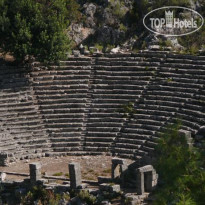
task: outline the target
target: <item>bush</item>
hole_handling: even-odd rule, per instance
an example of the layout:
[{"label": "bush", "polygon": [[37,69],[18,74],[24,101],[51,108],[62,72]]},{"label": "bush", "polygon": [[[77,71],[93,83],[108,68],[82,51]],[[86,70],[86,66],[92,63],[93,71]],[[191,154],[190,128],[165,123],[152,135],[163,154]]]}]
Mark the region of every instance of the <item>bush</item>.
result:
[{"label": "bush", "polygon": [[13,55],[19,63],[30,57],[34,56],[37,60],[42,61],[56,61],[62,59],[66,57],[66,53],[69,49],[69,44],[70,42],[67,35],[65,31],[69,24],[69,19],[73,20],[77,15],[75,11],[79,9],[73,2],[75,1],[57,0],[52,0],[48,1],[42,0],[34,1],[36,0],[0,0],[0,47],[3,49],[4,53],[9,53]]},{"label": "bush", "polygon": [[126,12],[124,6],[124,2],[121,0],[116,0],[118,1],[114,0],[111,0],[110,3],[110,7],[112,11],[113,14],[120,19],[121,19],[125,16]]},{"label": "bush", "polygon": [[205,33],[205,25],[203,25],[203,26],[199,31],[194,33],[191,35],[189,35],[181,37],[178,38],[180,44],[185,47],[185,51],[183,51],[187,54],[198,54],[198,51],[203,47],[201,46],[205,45],[205,37],[204,39]]},{"label": "bush", "polygon": [[67,0],[66,2],[66,6],[68,10],[68,18],[70,22],[79,22],[84,19],[83,18],[81,11],[80,13],[80,5],[78,4],[76,0]]},{"label": "bush", "polygon": [[127,27],[123,24],[122,23],[119,25],[119,29],[124,32],[127,32]]},{"label": "bush", "polygon": [[103,51],[103,47],[104,48],[101,44],[95,44],[95,46],[93,46],[99,50],[99,51]]},{"label": "bush", "polygon": [[156,166],[161,182],[161,186],[157,189],[155,194],[156,200],[154,204],[166,205],[167,204],[188,205],[195,204],[200,205],[204,204],[205,198],[205,171],[203,167],[203,161],[204,161],[202,152],[194,148],[189,147],[185,138],[180,135],[179,130],[181,125],[178,121],[177,123],[169,126],[166,130],[161,136],[156,148],[157,154]]},{"label": "bush", "polygon": [[97,199],[97,198],[92,195],[90,195],[88,191],[80,191],[80,194],[79,192],[78,196],[82,201],[87,203],[88,205],[92,205],[96,203]]},{"label": "bush", "polygon": [[24,205],[33,205],[37,203],[37,204],[46,205],[54,205],[59,204],[59,201],[63,199],[67,200],[67,202],[70,198],[71,197],[67,194],[63,193],[62,195],[58,194],[55,194],[53,191],[44,189],[43,187],[39,187],[35,186],[32,190],[27,193],[21,200],[21,204]]}]

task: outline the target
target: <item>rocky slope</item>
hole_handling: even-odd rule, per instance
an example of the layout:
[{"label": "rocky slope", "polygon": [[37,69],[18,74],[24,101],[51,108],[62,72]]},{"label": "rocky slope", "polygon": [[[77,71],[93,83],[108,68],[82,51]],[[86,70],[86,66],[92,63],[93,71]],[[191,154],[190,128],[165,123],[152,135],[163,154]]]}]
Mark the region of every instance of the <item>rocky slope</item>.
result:
[{"label": "rocky slope", "polygon": [[[177,39],[175,38],[165,38],[161,39],[157,37],[150,34],[144,27],[142,23],[142,17],[146,14],[148,7],[153,7],[155,0],[148,1],[144,0],[101,0],[97,1],[91,0],[78,0],[83,16],[83,21],[72,23],[70,26],[68,33],[74,44],[78,46],[81,44],[89,46],[95,46],[100,50],[105,49],[110,50],[114,47],[120,46],[121,49],[126,50],[133,50],[134,47],[140,49],[155,44],[159,44],[163,41],[169,40],[171,46],[178,49],[182,48]],[[202,3],[204,2],[200,0],[196,1],[190,0],[186,0],[189,1],[189,7],[200,11]]]}]

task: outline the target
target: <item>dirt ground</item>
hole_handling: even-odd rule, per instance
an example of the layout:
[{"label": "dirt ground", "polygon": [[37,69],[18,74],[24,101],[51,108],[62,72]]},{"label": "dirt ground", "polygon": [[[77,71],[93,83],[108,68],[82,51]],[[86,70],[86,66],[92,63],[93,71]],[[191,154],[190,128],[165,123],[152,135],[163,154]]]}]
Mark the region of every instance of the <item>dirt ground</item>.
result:
[{"label": "dirt ground", "polygon": [[[82,179],[87,180],[97,180],[98,175],[99,176],[104,176],[111,177],[111,161],[113,157],[109,156],[102,155],[100,156],[78,156],[56,157],[48,157],[39,159],[29,160],[24,160],[14,163],[10,164],[8,167],[0,167],[0,172],[12,172],[29,174],[29,163],[36,162],[40,162],[42,166],[42,174],[45,174],[49,176],[56,176],[65,177],[69,178],[68,165],[70,163],[75,162],[79,162],[81,166]],[[14,180],[26,178],[29,178],[27,177],[18,176],[14,175],[7,175],[7,179]],[[127,159],[127,163],[129,164],[133,161]]]}]

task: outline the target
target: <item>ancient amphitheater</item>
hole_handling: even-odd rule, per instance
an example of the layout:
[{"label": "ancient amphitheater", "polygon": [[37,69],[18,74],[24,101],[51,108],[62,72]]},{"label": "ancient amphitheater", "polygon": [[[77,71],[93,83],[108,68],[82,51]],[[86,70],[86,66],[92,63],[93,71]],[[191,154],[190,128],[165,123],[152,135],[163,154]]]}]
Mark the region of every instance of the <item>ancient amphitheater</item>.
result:
[{"label": "ancient amphitheater", "polygon": [[[1,164],[5,162],[5,154],[11,160],[33,158],[43,156],[68,155],[94,155],[109,152],[116,156],[139,160],[151,155],[153,151],[158,132],[169,123],[179,117],[182,121],[183,125],[182,129],[190,131],[193,135],[205,122],[205,56],[189,56],[173,54],[166,52],[143,51],[136,54],[105,54],[101,56],[89,57],[70,57],[59,66],[52,66],[48,68],[42,67],[36,63],[31,72],[26,68],[19,68],[1,63],[0,74],[0,112],[1,120],[0,149],[2,159]],[[132,102],[135,111],[132,117],[126,117],[121,105],[127,105]]]}]

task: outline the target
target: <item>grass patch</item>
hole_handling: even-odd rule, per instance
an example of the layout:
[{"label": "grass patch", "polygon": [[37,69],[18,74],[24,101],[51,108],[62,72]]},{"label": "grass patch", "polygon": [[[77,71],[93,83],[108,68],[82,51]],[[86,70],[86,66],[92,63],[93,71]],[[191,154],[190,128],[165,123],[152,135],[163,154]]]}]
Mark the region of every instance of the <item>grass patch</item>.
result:
[{"label": "grass patch", "polygon": [[53,176],[63,176],[63,173],[61,172],[57,172],[59,173],[54,173]]}]

